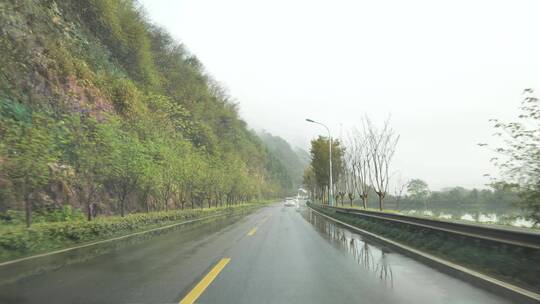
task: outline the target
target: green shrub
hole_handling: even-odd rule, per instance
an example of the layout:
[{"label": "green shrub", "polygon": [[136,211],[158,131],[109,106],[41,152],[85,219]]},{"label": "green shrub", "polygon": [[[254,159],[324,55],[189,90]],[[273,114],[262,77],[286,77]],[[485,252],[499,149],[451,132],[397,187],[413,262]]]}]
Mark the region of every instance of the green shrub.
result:
[{"label": "green shrub", "polygon": [[120,78],[118,79],[113,79],[112,86],[110,92],[110,96],[114,106],[117,112],[123,114],[129,114],[136,110],[139,106],[139,93],[136,86],[129,80],[125,78]]},{"label": "green shrub", "polygon": [[13,210],[8,210],[4,213],[0,215],[0,219],[6,224],[12,224],[16,225],[23,224],[25,220],[25,216],[23,211]]},{"label": "green shrub", "polygon": [[[119,236],[151,228],[165,225],[190,219],[202,217],[223,212],[232,212],[256,206],[258,204],[245,204],[232,206],[207,209],[199,209],[164,211],[147,213],[131,214],[124,217],[117,216],[97,218],[93,221],[78,220],[62,222],[55,222],[37,223],[29,228],[21,226],[8,226],[0,236],[0,261],[6,260],[68,246],[76,244],[100,240],[115,236]],[[24,218],[21,214],[21,222],[24,222]],[[70,207],[62,210],[68,212]],[[17,212],[10,213],[19,216]]]}]

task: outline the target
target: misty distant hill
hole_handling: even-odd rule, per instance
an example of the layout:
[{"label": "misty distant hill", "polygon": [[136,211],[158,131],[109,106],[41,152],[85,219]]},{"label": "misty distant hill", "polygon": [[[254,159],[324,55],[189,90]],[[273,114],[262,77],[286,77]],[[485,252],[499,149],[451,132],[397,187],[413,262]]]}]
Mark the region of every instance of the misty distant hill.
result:
[{"label": "misty distant hill", "polygon": [[302,183],[303,174],[304,170],[308,165],[310,161],[310,156],[308,152],[300,148],[292,148],[288,142],[281,137],[273,135],[264,130],[257,133],[268,149],[285,165],[288,173],[292,180],[295,187],[299,187]]}]

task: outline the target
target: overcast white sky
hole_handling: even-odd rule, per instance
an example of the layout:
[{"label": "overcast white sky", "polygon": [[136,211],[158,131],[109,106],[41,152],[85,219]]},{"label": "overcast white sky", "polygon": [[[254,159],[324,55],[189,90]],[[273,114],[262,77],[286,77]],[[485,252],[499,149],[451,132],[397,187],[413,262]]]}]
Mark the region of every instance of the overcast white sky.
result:
[{"label": "overcast white sky", "polygon": [[288,0],[196,0],[184,1],[162,0],[140,0],[153,22],[164,27],[202,61],[209,73],[226,87],[240,104],[242,117],[255,129],[265,129],[286,139],[294,145],[307,149],[312,138],[325,131],[321,128],[303,121],[307,117],[327,123],[337,138],[366,114],[380,124],[391,113],[394,126],[401,135],[393,168],[407,178],[425,179],[433,190],[448,186],[483,187],[488,180],[482,174],[497,172],[488,161],[494,154],[476,144],[480,142],[493,142],[490,118],[512,119],[516,116],[523,88],[540,88],[540,0],[437,1]]}]

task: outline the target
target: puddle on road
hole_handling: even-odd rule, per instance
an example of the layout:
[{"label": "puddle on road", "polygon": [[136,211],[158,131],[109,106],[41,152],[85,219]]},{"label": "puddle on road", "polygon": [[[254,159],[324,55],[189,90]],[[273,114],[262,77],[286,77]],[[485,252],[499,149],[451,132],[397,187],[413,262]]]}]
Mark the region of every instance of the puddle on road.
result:
[{"label": "puddle on road", "polygon": [[351,255],[360,267],[372,273],[382,282],[387,286],[392,288],[394,284],[394,273],[388,260],[389,250],[383,247],[373,245],[369,243],[360,235],[353,233],[346,229],[342,228],[336,224],[331,222],[307,208],[302,208],[299,211],[306,220],[314,226],[317,231],[335,247]]}]

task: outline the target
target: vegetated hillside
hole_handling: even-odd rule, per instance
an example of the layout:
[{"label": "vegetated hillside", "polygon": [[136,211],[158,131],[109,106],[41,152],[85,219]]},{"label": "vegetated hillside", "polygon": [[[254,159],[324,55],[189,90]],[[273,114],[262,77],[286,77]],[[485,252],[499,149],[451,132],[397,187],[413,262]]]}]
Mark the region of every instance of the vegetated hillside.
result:
[{"label": "vegetated hillside", "polygon": [[24,209],[28,220],[52,220],[73,216],[57,210],[64,204],[84,210],[89,220],[98,214],[122,214],[133,211],[191,207],[213,204],[236,203],[258,198],[268,198],[285,195],[292,190],[292,182],[287,169],[279,157],[268,150],[238,115],[237,106],[217,83],[205,73],[201,63],[164,30],[151,24],[133,1],[121,0],[56,1],[52,0],[9,0],[0,2],[0,212],[7,221],[17,221]]},{"label": "vegetated hillside", "polygon": [[[304,164],[305,164],[302,169],[302,171],[304,171],[309,165],[311,161],[311,157],[309,153],[305,150],[300,148],[296,148],[295,151],[296,154],[300,161],[301,162]],[[303,172],[302,173],[303,176]]]},{"label": "vegetated hillside", "polygon": [[299,148],[294,150],[289,143],[279,136],[275,136],[263,130],[264,131],[259,132],[259,136],[266,145],[272,154],[276,155],[282,162],[285,166],[288,174],[292,180],[294,188],[302,186],[304,169],[310,164],[310,157],[307,152]]}]

